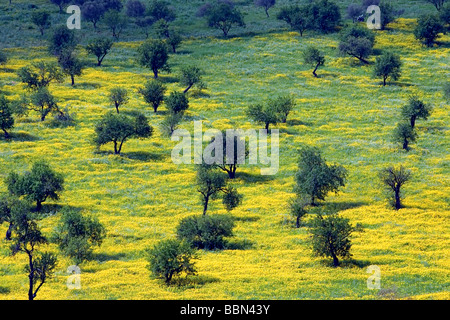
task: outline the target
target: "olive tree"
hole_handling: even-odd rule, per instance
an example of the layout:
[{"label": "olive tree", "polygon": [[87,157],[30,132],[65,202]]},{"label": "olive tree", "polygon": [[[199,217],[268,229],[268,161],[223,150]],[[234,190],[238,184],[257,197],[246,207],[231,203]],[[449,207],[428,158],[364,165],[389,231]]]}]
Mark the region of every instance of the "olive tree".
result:
[{"label": "olive tree", "polygon": [[411,172],[403,167],[404,166],[396,167],[392,166],[381,170],[379,176],[381,181],[389,190],[393,192],[393,207],[397,210],[402,209],[401,196],[401,189],[407,182],[411,180]]},{"label": "olive tree", "polygon": [[310,205],[315,206],[317,205],[316,200],[325,200],[325,198],[329,192],[339,193],[340,188],[345,186],[347,176],[348,176],[347,170],[342,165],[331,165],[327,164],[321,153],[317,148],[311,147],[306,147],[301,150],[298,165],[298,170],[295,176],[296,185],[294,189],[299,196],[308,196],[310,200]]},{"label": "olive tree", "polygon": [[202,80],[203,71],[198,67],[196,66],[185,66],[187,67],[182,67],[181,72],[180,81],[182,85],[186,86],[186,88],[183,92],[186,94],[193,86],[197,86],[200,88],[204,88],[205,86]]},{"label": "olive tree", "polygon": [[254,4],[259,7],[261,7],[263,8],[265,12],[267,17],[270,17],[269,12],[268,12],[270,8],[271,8],[276,5],[276,0],[254,0]]},{"label": "olive tree", "polygon": [[313,72],[312,72],[315,77],[319,77],[318,76],[316,72],[319,67],[324,65],[325,63],[325,57],[316,47],[312,46],[308,46],[304,52],[303,53],[303,60],[305,64],[313,66],[314,68]]},{"label": "olive tree", "polygon": [[97,38],[92,40],[91,40],[87,46],[86,47],[86,51],[91,54],[95,55],[97,58],[97,66],[101,66],[102,63],[105,57],[109,52],[113,46],[113,42],[109,39],[103,38]]},{"label": "olive tree", "polygon": [[41,230],[38,225],[35,215],[29,211],[21,211],[12,216],[13,225],[11,241],[12,241],[12,245],[10,246],[12,254],[15,255],[20,252],[26,254],[28,262],[25,268],[28,278],[28,299],[33,301],[36,297],[38,292],[45,283],[54,273],[57,263],[57,259],[54,254],[46,252],[40,253],[39,250],[42,245],[48,244],[47,238],[43,235]]},{"label": "olive tree", "polygon": [[209,27],[222,30],[224,36],[227,37],[231,29],[234,25],[241,26],[241,27],[245,26],[243,15],[234,5],[233,3],[226,1],[217,1],[206,10],[206,17],[207,23]]},{"label": "olive tree", "polygon": [[144,88],[140,88],[138,91],[143,97],[146,103],[148,103],[153,109],[156,114],[158,108],[160,105],[164,100],[164,96],[165,92],[167,89],[161,82],[154,80],[153,81],[149,81],[145,84]]},{"label": "olive tree", "polygon": [[201,200],[203,207],[203,215],[207,215],[206,214],[210,200],[216,200],[220,195],[224,195],[227,197],[223,197],[223,203],[227,210],[230,211],[239,205],[240,205],[242,197],[234,188],[227,186],[227,181],[223,173],[217,171],[213,165],[202,164],[197,166],[197,173],[196,178],[197,190],[201,195]]},{"label": "olive tree", "polygon": [[128,139],[135,138],[148,138],[152,136],[154,128],[149,125],[148,120],[143,114],[139,113],[133,116],[129,116],[112,112],[108,112],[97,124],[95,128],[95,133],[93,142],[98,147],[112,142],[114,145],[114,153],[119,154],[121,153],[123,145]]},{"label": "olive tree", "polygon": [[96,218],[85,216],[78,212],[72,211],[64,212],[58,224],[54,230],[52,241],[58,244],[60,250],[67,256],[71,258],[78,264],[86,260],[92,259],[93,246],[101,246],[106,235],[106,230],[102,224]]},{"label": "olive tree", "polygon": [[423,15],[418,18],[418,24],[414,30],[414,34],[417,40],[421,41],[428,47],[432,47],[436,43],[436,39],[438,38],[440,33],[444,32],[444,26],[438,17],[434,15]]},{"label": "olive tree", "polygon": [[393,136],[394,142],[397,142],[401,144],[404,150],[409,151],[410,147],[409,146],[411,142],[415,142],[417,138],[417,134],[412,126],[407,122],[399,122],[396,128],[395,128]]},{"label": "olive tree", "polygon": [[154,77],[157,80],[159,73],[160,70],[170,70],[168,63],[169,55],[168,51],[167,46],[163,41],[159,40],[149,40],[142,44],[138,49],[138,61],[141,66],[146,67],[153,71]]},{"label": "olive tree", "polygon": [[386,86],[388,77],[394,80],[398,80],[401,76],[401,72],[402,62],[400,57],[398,54],[391,52],[386,52],[376,59],[374,70],[374,75],[377,77],[382,77],[383,81],[383,86]]},{"label": "olive tree", "polygon": [[409,99],[408,104],[404,105],[401,110],[401,113],[404,118],[409,121],[412,129],[414,129],[417,119],[422,119],[427,120],[430,115],[431,115],[432,109],[431,105],[426,104],[417,97],[415,95]]},{"label": "olive tree", "polygon": [[0,95],[0,128],[4,133],[4,135],[5,139],[9,139],[10,135],[8,131],[14,127],[15,119],[14,121],[13,112],[10,103],[3,95]]},{"label": "olive tree", "polygon": [[119,110],[120,106],[121,106],[128,103],[129,101],[128,91],[124,88],[120,87],[115,87],[109,90],[109,100],[111,104],[113,104],[118,114],[120,113]]},{"label": "olive tree", "polygon": [[12,172],[7,176],[5,181],[9,192],[13,195],[19,197],[23,196],[27,200],[36,202],[36,210],[39,211],[42,209],[42,203],[46,201],[49,198],[53,200],[59,200],[61,191],[63,191],[64,179],[62,174],[54,171],[47,162],[42,160],[35,162],[32,166],[31,171],[28,171],[23,174],[19,174],[15,172]]},{"label": "olive tree", "polygon": [[36,11],[32,12],[31,20],[38,28],[42,36],[44,35],[44,31],[49,28],[51,24],[50,15],[47,11],[38,10],[40,11]]},{"label": "olive tree", "polygon": [[195,264],[191,261],[196,258],[197,258],[196,251],[186,242],[175,239],[167,239],[159,242],[149,249],[147,258],[149,263],[148,268],[153,274],[156,277],[164,279],[165,283],[168,285],[172,281],[173,277],[183,273],[190,275],[196,274]]},{"label": "olive tree", "polygon": [[339,45],[339,52],[343,55],[348,55],[358,59],[366,64],[370,63],[366,60],[372,53],[375,42],[375,34],[369,29],[353,25],[349,28],[343,30],[340,37],[341,39]]},{"label": "olive tree", "polygon": [[350,250],[352,245],[350,238],[353,231],[353,227],[350,224],[348,219],[340,217],[336,214],[328,215],[324,217],[319,213],[313,221],[310,231],[312,242],[312,248],[314,253],[319,256],[331,257],[333,260],[333,266],[337,268],[340,264],[339,258],[346,258],[351,257]]}]

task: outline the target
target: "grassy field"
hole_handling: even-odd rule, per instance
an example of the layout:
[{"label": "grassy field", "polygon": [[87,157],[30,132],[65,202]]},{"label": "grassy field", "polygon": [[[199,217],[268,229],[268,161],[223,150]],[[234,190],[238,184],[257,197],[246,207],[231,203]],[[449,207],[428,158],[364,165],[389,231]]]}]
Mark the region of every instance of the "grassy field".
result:
[{"label": "grassy field", "polygon": [[[235,237],[231,241],[233,249],[218,251],[200,251],[197,263],[198,275],[179,280],[178,285],[166,286],[159,280],[152,279],[148,271],[145,250],[159,241],[174,236],[177,224],[184,217],[202,212],[195,181],[194,165],[173,165],[170,155],[176,143],[161,134],[158,127],[164,116],[165,106],[155,115],[136,92],[151,76],[150,72],[138,66],[134,59],[139,42],[127,40],[116,44],[101,68],[96,68],[92,57],[82,56],[90,61],[90,65],[72,88],[68,80],[50,87],[62,107],[69,106],[76,113],[77,125],[66,128],[52,128],[33,113],[17,121],[11,142],[0,139],[0,180],[11,170],[26,171],[36,159],[45,159],[66,177],[65,190],[59,203],[44,203],[45,214],[40,224],[47,235],[51,234],[61,215],[67,210],[76,210],[98,217],[108,230],[104,245],[95,250],[95,260],[80,264],[82,290],[68,290],[66,268],[74,263],[60,254],[56,275],[38,292],[39,299],[449,299],[449,215],[450,171],[449,136],[450,106],[442,94],[442,86],[449,76],[450,36],[441,37],[442,47],[425,48],[416,41],[411,31],[416,20],[402,18],[387,31],[377,31],[376,51],[393,50],[401,54],[404,65],[402,78],[397,83],[384,87],[372,75],[372,65],[360,65],[351,59],[337,56],[337,35],[299,35],[278,28],[274,19],[272,29],[253,36],[244,33],[227,40],[216,38],[206,29],[183,43],[178,54],[171,56],[172,74],[162,73],[161,78],[171,90],[183,90],[176,79],[181,66],[194,64],[203,67],[208,88],[203,94],[191,94],[187,116],[181,127],[193,133],[193,120],[203,120],[203,128],[260,128],[244,115],[248,104],[263,102],[277,94],[293,94],[298,105],[286,124],[276,126],[280,131],[280,172],[272,177],[261,177],[257,166],[243,166],[233,183],[244,196],[243,204],[230,214],[236,219]],[[301,228],[296,229],[287,204],[292,196],[299,149],[306,145],[319,147],[329,162],[342,164],[350,171],[347,185],[339,195],[330,194],[325,203],[315,210],[327,213],[336,212],[363,228],[353,236],[352,258],[338,268],[330,268],[330,261],[312,256],[307,226],[313,214],[306,217]],[[133,94],[124,111],[142,110],[156,129],[154,136],[147,140],[132,140],[125,144],[122,156],[113,155],[111,145],[97,150],[90,142],[95,124],[103,114],[112,109],[107,100],[108,89],[118,85],[126,88]],[[51,60],[42,40],[25,41],[33,50],[17,44],[19,35],[13,35],[5,50],[11,60],[0,69],[1,90],[12,100],[25,92],[16,75],[18,69],[34,61]],[[405,152],[392,142],[392,132],[398,122],[400,110],[412,93],[435,107],[428,121],[418,121],[419,138],[410,152]],[[23,270],[26,260],[25,255],[9,256],[9,243],[0,240],[0,299],[26,299],[28,280]],[[396,212],[388,207],[385,193],[377,177],[378,170],[393,164],[402,164],[413,172],[413,180],[404,188],[405,208]],[[310,43],[319,46],[326,53],[326,65],[318,71],[320,78],[313,78],[310,69],[302,64],[301,53]],[[368,265],[378,265],[381,270],[381,290],[368,290],[366,285]],[[217,200],[210,207],[210,213],[226,213]],[[408,10],[418,10],[420,1],[413,1]],[[250,17],[263,16],[263,12],[251,11]],[[0,236],[6,232],[6,224],[0,226]],[[50,244],[49,249],[58,253],[56,246]],[[6,186],[0,182],[0,191],[6,191]]]}]

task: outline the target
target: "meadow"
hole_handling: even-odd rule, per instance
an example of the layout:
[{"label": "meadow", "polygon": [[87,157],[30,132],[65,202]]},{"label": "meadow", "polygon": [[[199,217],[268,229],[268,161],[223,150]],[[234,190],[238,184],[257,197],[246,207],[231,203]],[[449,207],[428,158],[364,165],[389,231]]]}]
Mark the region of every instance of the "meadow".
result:
[{"label": "meadow", "polygon": [[[449,220],[450,169],[449,136],[450,106],[442,94],[442,86],[449,76],[450,35],[441,36],[439,47],[425,48],[411,34],[416,21],[410,17],[399,19],[385,31],[377,31],[376,54],[389,49],[401,54],[404,65],[401,79],[385,87],[371,74],[376,55],[365,65],[337,54],[337,34],[321,35],[310,33],[302,36],[280,27],[274,18],[265,32],[250,35],[248,29],[228,39],[216,38],[217,32],[202,29],[184,41],[178,53],[170,57],[171,73],[161,73],[161,79],[172,91],[185,89],[177,81],[180,68],[187,65],[199,65],[205,72],[206,91],[189,93],[190,106],[180,127],[193,133],[193,120],[203,120],[203,129],[260,128],[244,114],[248,104],[263,103],[275,95],[292,94],[297,105],[286,123],[273,127],[280,130],[280,170],[275,176],[261,177],[258,166],[244,165],[238,169],[237,179],[231,183],[244,195],[243,205],[228,213],[217,200],[210,205],[210,213],[231,214],[236,220],[235,236],[231,240],[231,248],[219,251],[200,251],[196,262],[198,275],[180,279],[176,285],[165,286],[161,280],[151,278],[147,268],[146,249],[163,239],[174,237],[178,222],[184,217],[203,212],[196,188],[194,165],[174,165],[171,160],[171,150],[177,144],[161,133],[159,126],[165,114],[164,103],[157,114],[145,103],[137,91],[153,74],[136,63],[136,48],[143,42],[127,38],[116,43],[100,68],[96,67],[94,59],[81,50],[81,57],[89,61],[90,65],[72,88],[69,80],[51,85],[50,89],[62,107],[68,106],[76,115],[76,125],[65,128],[53,128],[33,113],[17,120],[10,142],[0,138],[0,181],[11,171],[25,171],[38,159],[46,159],[55,170],[65,174],[65,189],[59,202],[46,202],[40,224],[45,234],[51,234],[61,215],[68,210],[76,210],[97,217],[107,230],[107,237],[102,246],[94,250],[94,260],[80,264],[82,290],[68,290],[66,268],[74,263],[60,254],[56,274],[39,292],[37,299],[385,299],[449,299]],[[298,229],[289,213],[288,200],[292,197],[299,150],[304,146],[317,146],[328,162],[342,164],[349,172],[347,184],[338,195],[330,194],[325,202],[307,215]],[[110,145],[99,150],[91,144],[95,124],[103,114],[112,109],[107,98],[109,88],[120,85],[131,93],[130,102],[122,108],[126,112],[141,110],[155,129],[154,137],[144,140],[131,140],[125,144],[122,156],[114,155]],[[344,261],[340,268],[331,268],[329,260],[312,256],[307,227],[315,212],[338,213],[360,227],[353,235],[352,258]],[[18,45],[18,38],[7,31],[11,38],[4,47],[9,59],[7,66],[0,66],[1,89],[9,99],[18,99],[25,91],[16,74],[17,70],[35,61],[52,60],[42,40],[26,41],[30,47]],[[433,115],[426,121],[417,121],[418,140],[408,153],[392,141],[392,133],[400,117],[400,109],[413,93],[434,106]],[[27,279],[24,270],[26,255],[9,256],[8,242],[0,240],[0,299],[26,299]],[[413,179],[404,189],[404,208],[396,211],[389,207],[383,187],[378,178],[379,169],[400,163],[412,171]],[[309,67],[302,64],[301,53],[310,44],[320,47],[326,57],[326,65],[318,70],[319,78],[314,78]],[[381,270],[381,290],[369,290],[366,285],[368,265],[378,265]],[[57,245],[50,244],[49,249],[57,254]],[[0,228],[0,236],[7,231],[4,223]],[[417,0],[411,7],[417,10],[420,6]],[[1,182],[0,191],[5,192],[7,187]],[[264,14],[252,11],[248,17]]]}]

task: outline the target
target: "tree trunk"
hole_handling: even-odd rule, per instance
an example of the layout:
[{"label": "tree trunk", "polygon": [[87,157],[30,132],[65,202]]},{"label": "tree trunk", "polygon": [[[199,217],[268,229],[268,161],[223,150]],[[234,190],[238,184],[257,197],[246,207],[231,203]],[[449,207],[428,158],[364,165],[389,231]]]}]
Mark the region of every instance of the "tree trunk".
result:
[{"label": "tree trunk", "polygon": [[409,150],[408,143],[408,141],[405,137],[403,144],[403,149],[407,151]]},{"label": "tree trunk", "polygon": [[319,64],[317,64],[313,72],[313,74],[317,79],[318,76],[316,72],[319,66]]},{"label": "tree trunk", "polygon": [[184,91],[183,93],[185,94],[192,88],[193,84],[190,84]]},{"label": "tree trunk", "polygon": [[396,210],[399,210],[401,207],[400,190],[398,187],[395,191],[395,206]]},{"label": "tree trunk", "polygon": [[13,239],[11,237],[12,233],[13,223],[10,222],[10,224],[7,230],[5,239],[9,241]]},{"label": "tree trunk", "polygon": [[266,123],[265,126],[265,130],[268,131],[269,129],[270,123]]},{"label": "tree trunk", "polygon": [[3,130],[5,139],[9,139],[10,137],[9,133],[4,129],[1,130]]},{"label": "tree trunk", "polygon": [[74,75],[71,75],[71,78],[72,86],[76,85],[75,84]]},{"label": "tree trunk", "polygon": [[297,216],[296,221],[296,228],[300,228],[300,216]]},{"label": "tree trunk", "polygon": [[34,282],[34,269],[31,252],[27,252],[29,259],[29,264],[30,272],[28,276],[29,278],[29,286],[28,297],[30,301],[34,300],[33,288]]},{"label": "tree trunk", "polygon": [[114,150],[115,154],[119,154],[117,146],[117,141],[113,141],[114,145]]},{"label": "tree trunk", "polygon": [[268,12],[268,8],[265,8],[265,12],[268,19],[270,16]]},{"label": "tree trunk", "polygon": [[416,116],[415,115],[411,117],[410,121],[412,129],[414,129],[416,120]]},{"label": "tree trunk", "polygon": [[37,211],[41,211],[42,207],[42,202],[39,200],[36,201],[37,204],[36,209]]},{"label": "tree trunk", "polygon": [[153,70],[154,75],[154,79],[158,79],[158,70],[156,69]]},{"label": "tree trunk", "polygon": [[336,267],[340,266],[339,265],[339,261],[337,257],[333,252],[332,254],[333,262],[333,266]]},{"label": "tree trunk", "polygon": [[203,211],[203,215],[206,215],[207,209],[208,207],[209,197],[208,195],[205,199],[204,207]]},{"label": "tree trunk", "polygon": [[387,78],[385,75],[383,78],[383,86],[386,86],[386,82]]}]

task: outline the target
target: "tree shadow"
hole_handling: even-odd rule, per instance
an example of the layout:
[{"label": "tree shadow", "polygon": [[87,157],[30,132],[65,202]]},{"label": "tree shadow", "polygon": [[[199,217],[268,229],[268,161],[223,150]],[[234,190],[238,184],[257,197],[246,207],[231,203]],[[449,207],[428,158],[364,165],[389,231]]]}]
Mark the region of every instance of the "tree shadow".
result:
[{"label": "tree shadow", "polygon": [[353,259],[343,259],[340,264],[341,267],[352,267],[365,268],[371,265],[376,264],[372,261],[364,260],[358,260],[351,258]]},{"label": "tree shadow", "polygon": [[195,98],[210,98],[210,94],[207,93],[202,90],[194,90],[189,93],[190,97]]},{"label": "tree shadow", "polygon": [[236,221],[245,222],[255,222],[261,219],[257,216],[250,216],[240,217],[232,216],[232,219]]},{"label": "tree shadow", "polygon": [[290,119],[292,120],[287,120],[286,124],[289,126],[301,126],[299,125],[307,126],[311,126],[311,123],[302,121],[297,119]]},{"label": "tree shadow", "polygon": [[5,73],[14,73],[17,71],[11,68],[5,67],[0,67],[0,71],[4,72]]},{"label": "tree shadow", "polygon": [[184,49],[180,50],[177,50],[176,54],[179,55],[188,55],[194,53],[190,50]]},{"label": "tree shadow", "polygon": [[161,76],[157,79],[163,83],[167,83],[170,84],[179,82],[179,78],[178,78],[174,76]]},{"label": "tree shadow", "polygon": [[59,213],[63,214],[69,211],[74,212],[80,212],[85,208],[81,207],[77,207],[69,205],[65,205],[52,203],[51,204],[45,203],[43,203],[40,211],[37,211],[35,206],[32,207],[32,211],[41,216],[51,216],[55,215]]},{"label": "tree shadow", "polygon": [[227,241],[225,249],[228,250],[248,250],[252,248],[253,248],[254,244],[255,243],[246,239],[242,240],[232,239],[234,240]]},{"label": "tree shadow", "polygon": [[0,286],[0,294],[9,294],[10,292],[10,288],[2,286]]},{"label": "tree shadow", "polygon": [[91,90],[95,90],[101,88],[101,84],[97,83],[89,82],[79,82],[81,83],[77,83],[73,86],[70,87],[76,89]]},{"label": "tree shadow", "polygon": [[266,182],[270,181],[274,179],[274,177],[272,176],[257,174],[252,174],[245,172],[236,172],[236,179],[241,179],[245,182],[249,183],[262,182]]},{"label": "tree shadow", "polygon": [[177,277],[172,279],[171,283],[168,284],[168,286],[174,286],[179,288],[183,290],[190,289],[191,289],[211,283],[219,282],[220,280],[217,278],[211,276],[203,275],[188,275],[190,276],[181,277]]},{"label": "tree shadow", "polygon": [[5,139],[4,135],[2,135],[0,136],[0,140],[2,140],[8,142],[14,142],[12,141],[21,142],[31,142],[40,140],[40,138],[30,134],[23,132],[11,132],[10,135],[11,136],[7,139]]},{"label": "tree shadow", "polygon": [[128,256],[124,253],[117,253],[113,254],[101,253],[93,253],[92,256],[92,260],[95,260],[101,262],[105,262],[119,260],[123,260]]},{"label": "tree shadow", "polygon": [[123,157],[125,157],[131,160],[135,160],[147,162],[148,161],[160,161],[164,159],[166,157],[162,154],[153,153],[141,151],[136,151],[138,152],[130,152],[123,154]]}]

